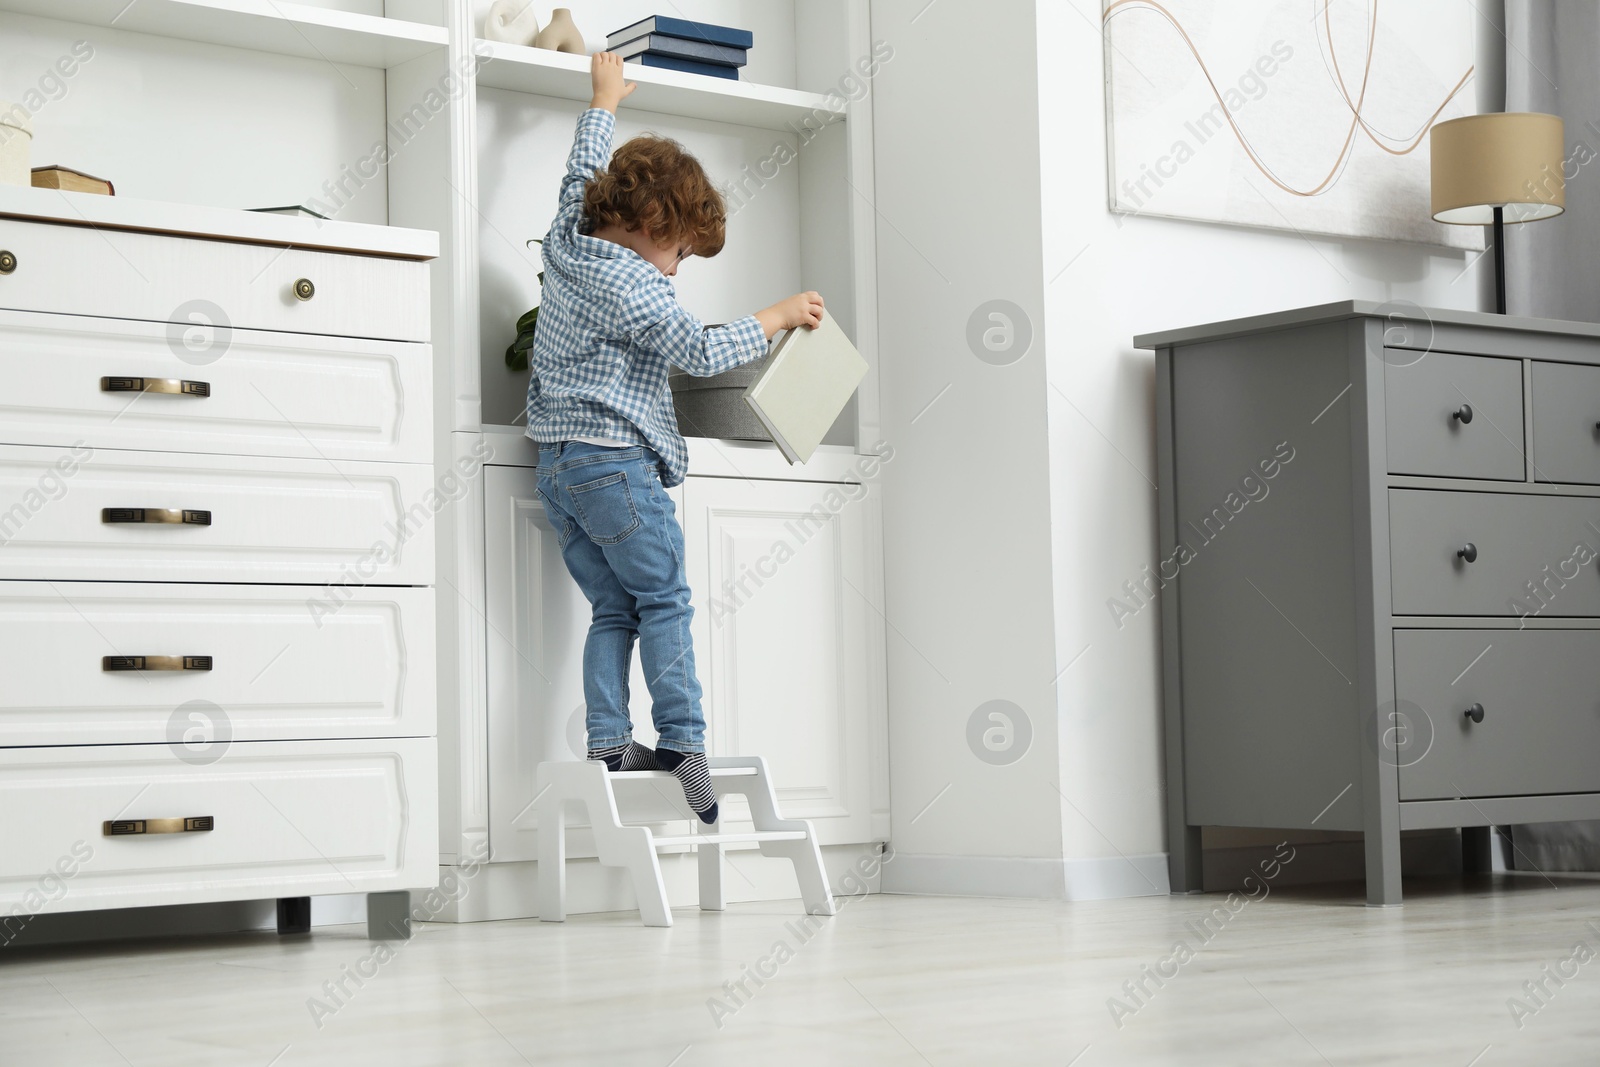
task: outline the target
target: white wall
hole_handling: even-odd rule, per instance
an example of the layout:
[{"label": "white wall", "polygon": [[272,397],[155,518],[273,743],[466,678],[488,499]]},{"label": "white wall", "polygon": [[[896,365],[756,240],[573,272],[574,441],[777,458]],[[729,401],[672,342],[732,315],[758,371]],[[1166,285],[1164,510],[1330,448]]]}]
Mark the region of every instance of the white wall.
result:
[{"label": "white wall", "polygon": [[[1107,207],[1103,53],[1098,0],[1056,0],[1038,5],[1040,150],[1043,181],[1044,329],[1047,376],[1056,659],[1063,665],[1083,653],[1058,686],[1062,772],[1071,805],[1063,805],[1064,854],[1069,861],[1164,853],[1157,607],[1142,610],[1119,630],[1105,602],[1156,559],[1153,353],[1133,350],[1130,339],[1138,333],[1344,299],[1406,299],[1425,306],[1480,309],[1492,260],[1467,253],[1381,241],[1304,238],[1294,233],[1110,214]],[[1493,26],[1480,30],[1480,73],[1492,68],[1503,41]],[[1480,107],[1497,110],[1492,77],[1480,77]],[[1208,846],[1245,837],[1208,837]]]},{"label": "white wall", "polygon": [[[1039,115],[1034,90],[1033,3],[988,4],[976,34],[972,4],[918,0],[874,0],[871,35],[895,50],[873,82],[876,182],[877,235],[883,435],[896,451],[884,474],[893,863],[883,869],[886,890],[1059,895],[1062,890],[1058,745],[1055,722],[1046,406],[1043,345],[1007,367],[985,362],[967,345],[968,320],[989,299],[1011,300],[1039,322],[1045,265],[1039,240]],[[994,699],[1014,702],[1032,729],[1030,742],[1013,735],[1010,764],[985,763],[968,743],[969,722],[979,707]]]}]

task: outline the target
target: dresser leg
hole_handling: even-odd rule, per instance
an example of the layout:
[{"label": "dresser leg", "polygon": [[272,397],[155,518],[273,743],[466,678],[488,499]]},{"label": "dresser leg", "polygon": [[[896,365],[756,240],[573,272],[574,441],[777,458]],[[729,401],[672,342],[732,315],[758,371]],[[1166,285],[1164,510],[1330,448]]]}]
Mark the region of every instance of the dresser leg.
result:
[{"label": "dresser leg", "polygon": [[1492,870],[1491,851],[1491,841],[1492,827],[1486,826],[1462,827],[1462,870],[1465,875],[1487,874]]},{"label": "dresser leg", "polygon": [[409,918],[410,906],[410,891],[408,890],[367,893],[367,910],[368,936],[370,940],[408,940],[412,935]]},{"label": "dresser leg", "polygon": [[1367,906],[1399,906],[1402,902],[1400,848],[1398,827],[1389,832],[1379,832],[1367,831],[1364,836],[1367,895]]},{"label": "dresser leg", "polygon": [[1199,826],[1182,826],[1173,831],[1169,831],[1169,854],[1168,859],[1170,891],[1174,894],[1203,893],[1202,860],[1202,832]]},{"label": "dresser leg", "polygon": [[307,897],[277,898],[277,931],[279,935],[309,933],[311,924],[311,898]]}]

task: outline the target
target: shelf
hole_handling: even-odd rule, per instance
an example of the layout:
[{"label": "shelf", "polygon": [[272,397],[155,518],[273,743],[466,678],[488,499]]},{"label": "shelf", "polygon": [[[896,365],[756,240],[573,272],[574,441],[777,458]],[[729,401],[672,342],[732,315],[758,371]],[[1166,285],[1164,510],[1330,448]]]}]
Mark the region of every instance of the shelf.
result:
[{"label": "shelf", "polygon": [[211,206],[199,206],[115,196],[22,187],[0,186],[0,218],[50,221],[106,229],[142,231],[291,247],[339,251],[352,250],[366,254],[430,260],[439,254],[438,234],[430,231],[291,216]]},{"label": "shelf", "polygon": [[[830,107],[827,96],[742,81],[727,80],[627,63],[625,76],[639,86],[622,104],[625,109],[789,132],[793,132],[807,122],[814,127],[844,120],[845,113]],[[587,103],[592,93],[589,57],[479,39],[474,45],[478,54],[488,56],[478,74],[478,85]]]},{"label": "shelf", "polygon": [[159,36],[385,70],[446,46],[449,33],[442,27],[327,9],[277,0],[121,0],[0,0],[0,10]]}]

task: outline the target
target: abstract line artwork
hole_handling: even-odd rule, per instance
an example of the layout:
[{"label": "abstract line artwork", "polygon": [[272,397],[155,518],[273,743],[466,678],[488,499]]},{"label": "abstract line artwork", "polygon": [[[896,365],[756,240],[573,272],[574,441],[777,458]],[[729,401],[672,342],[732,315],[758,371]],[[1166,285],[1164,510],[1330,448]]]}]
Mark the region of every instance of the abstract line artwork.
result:
[{"label": "abstract line artwork", "polygon": [[1484,248],[1482,229],[1435,224],[1430,217],[1428,133],[1434,123],[1475,112],[1473,5],[1450,0],[1104,0],[1110,205],[1113,212],[1258,226],[1310,234],[1391,239],[1461,248]]}]

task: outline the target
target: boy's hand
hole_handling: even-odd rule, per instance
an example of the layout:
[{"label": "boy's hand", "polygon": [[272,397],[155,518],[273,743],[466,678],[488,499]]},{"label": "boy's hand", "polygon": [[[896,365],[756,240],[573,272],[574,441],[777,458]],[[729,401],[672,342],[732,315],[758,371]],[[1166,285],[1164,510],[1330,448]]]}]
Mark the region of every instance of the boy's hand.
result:
[{"label": "boy's hand", "polygon": [[637,88],[636,83],[625,82],[622,57],[612,53],[600,52],[592,56],[591,67],[593,95],[590,107],[603,109],[615,113],[619,103]]},{"label": "boy's hand", "polygon": [[769,341],[779,332],[804,326],[813,329],[820,325],[824,311],[824,299],[814,290],[791,297],[757,313],[756,317],[761,324]]}]

